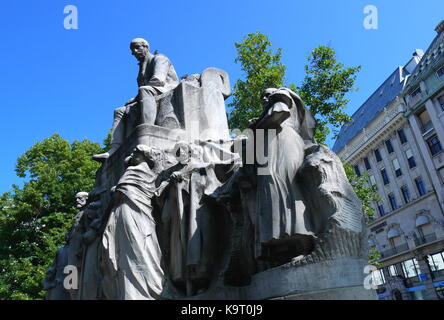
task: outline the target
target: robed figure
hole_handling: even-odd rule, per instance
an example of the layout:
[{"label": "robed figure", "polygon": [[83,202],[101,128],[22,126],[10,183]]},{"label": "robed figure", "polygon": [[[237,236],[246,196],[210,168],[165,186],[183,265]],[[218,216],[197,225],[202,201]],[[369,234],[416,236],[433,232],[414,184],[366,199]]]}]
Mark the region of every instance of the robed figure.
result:
[{"label": "robed figure", "polygon": [[169,278],[175,286],[182,289],[188,295],[192,295],[207,287],[214,258],[214,248],[216,247],[214,219],[210,204],[204,199],[222,184],[217,179],[214,169],[214,165],[203,161],[203,148],[197,145],[180,142],[175,147],[178,163],[167,171],[171,174],[167,184],[163,184],[158,190],[160,203],[163,203],[161,217],[168,234],[167,245],[169,254],[168,261]]},{"label": "robed figure", "polygon": [[305,108],[302,101],[298,95],[289,89],[282,88],[280,89],[266,89],[262,97],[264,108],[263,114],[259,119],[255,119],[251,125],[255,132],[256,152],[256,215],[254,219],[255,229],[255,244],[256,257],[264,259],[272,258],[279,260],[280,255],[285,260],[287,254],[294,256],[295,252],[302,254],[313,246],[313,234],[309,214],[305,207],[297,179],[297,174],[304,161],[304,150],[307,144],[313,144],[314,119]]},{"label": "robed figure", "polygon": [[102,268],[104,273],[103,292],[106,299],[125,300],[144,300],[159,299],[163,289],[164,281],[164,275],[161,265],[161,252],[156,233],[156,222],[152,214],[152,205],[151,201],[156,189],[156,181],[159,171],[161,151],[147,147],[143,145],[139,145],[127,160],[128,167],[115,188],[114,203],[102,239],[104,253],[103,255]]}]

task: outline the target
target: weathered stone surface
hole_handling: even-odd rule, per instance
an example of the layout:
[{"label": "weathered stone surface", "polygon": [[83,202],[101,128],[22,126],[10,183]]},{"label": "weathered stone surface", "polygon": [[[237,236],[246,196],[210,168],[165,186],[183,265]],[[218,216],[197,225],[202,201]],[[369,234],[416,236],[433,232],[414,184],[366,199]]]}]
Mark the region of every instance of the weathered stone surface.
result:
[{"label": "weathered stone surface", "polygon": [[112,206],[102,238],[101,246],[102,256],[101,262],[103,298],[110,300],[145,300],[158,299],[163,291],[164,279],[164,274],[161,264],[162,256],[156,233],[156,224],[153,214],[153,207],[152,200],[156,191],[156,182],[158,174],[162,169],[162,164],[159,160],[162,155],[162,151],[139,144],[127,160],[127,166],[126,170],[113,191]]},{"label": "weathered stone surface", "polygon": [[[364,289],[364,267],[367,263],[367,246],[362,208],[345,175],[341,162],[334,153],[314,142],[314,120],[298,95],[287,88],[268,89],[263,93],[264,110],[262,116],[251,121],[246,137],[230,139],[224,101],[230,93],[229,76],[222,70],[211,68],[178,81],[172,63],[164,56],[150,54],[148,42],[135,38],[130,47],[141,65],[138,77],[139,95],[114,113],[112,150],[94,158],[104,163],[97,173],[96,184],[81,209],[66,247],[59,251],[54,265],[48,272],[46,288],[50,290],[49,298],[94,299],[369,299],[375,297],[372,291]],[[68,293],[61,285],[60,268],[71,262],[80,272],[79,290]]]},{"label": "weathered stone surface", "polygon": [[365,259],[342,258],[344,259],[325,260],[321,262],[296,266],[290,263],[261,272],[253,276],[251,284],[243,287],[228,287],[221,284],[202,294],[191,298],[194,300],[252,300],[275,299],[286,299],[345,300],[351,299],[356,300],[363,300],[376,299],[375,291],[364,289],[363,282],[364,275],[361,267],[367,263]]}]

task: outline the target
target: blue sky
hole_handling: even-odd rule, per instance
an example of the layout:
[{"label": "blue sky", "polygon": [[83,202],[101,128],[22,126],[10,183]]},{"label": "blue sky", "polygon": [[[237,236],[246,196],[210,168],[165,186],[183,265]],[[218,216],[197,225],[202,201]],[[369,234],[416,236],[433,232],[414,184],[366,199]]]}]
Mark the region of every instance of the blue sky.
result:
[{"label": "blue sky", "polygon": [[[105,1],[78,0],[12,1],[0,1],[0,27],[2,46],[0,53],[0,95],[2,107],[0,174],[0,192],[8,191],[13,183],[20,183],[14,172],[16,158],[37,142],[56,133],[71,141],[86,138],[101,143],[111,125],[113,110],[136,94],[137,62],[130,54],[129,41],[136,37],[145,37],[153,49],[165,54],[172,60],[179,75],[198,73],[208,67],[216,67],[226,70],[230,75],[232,84],[242,76],[239,65],[233,63],[236,56],[234,41],[240,41],[248,33],[259,30],[269,36],[275,47],[283,48],[283,61],[287,68],[287,82],[300,83],[303,78],[306,59],[311,50],[319,45],[330,45],[337,50],[339,60],[347,66],[363,65],[356,84],[360,91],[349,95],[350,103],[347,110],[350,114],[360,106],[388,75],[398,66],[407,62],[416,48],[426,49],[435,35],[434,28],[444,16],[444,0],[413,1],[409,0],[312,0],[308,1],[292,0],[282,1],[246,0],[202,1],[198,0],[156,1],[145,0]],[[79,13],[79,30],[64,30],[63,23],[65,16],[63,10],[66,5],[76,5]],[[366,5],[374,5],[378,8],[379,25],[377,30],[366,30],[363,26],[364,15],[363,10]]]}]

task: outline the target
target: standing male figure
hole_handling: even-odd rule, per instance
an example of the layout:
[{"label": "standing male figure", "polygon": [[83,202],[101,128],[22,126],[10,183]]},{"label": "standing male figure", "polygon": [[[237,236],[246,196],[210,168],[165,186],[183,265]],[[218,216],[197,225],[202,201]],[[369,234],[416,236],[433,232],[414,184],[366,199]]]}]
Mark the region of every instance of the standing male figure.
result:
[{"label": "standing male figure", "polygon": [[[93,156],[94,160],[101,162],[105,161],[108,157],[120,147],[125,137],[125,124],[130,123],[134,125],[143,124],[155,125],[157,114],[158,114],[157,105],[155,97],[174,89],[179,83],[178,77],[174,68],[170,60],[164,54],[151,54],[149,42],[141,38],[137,38],[131,41],[130,48],[133,54],[139,62],[139,73],[137,79],[139,89],[136,97],[129,100],[124,106],[119,108],[114,111],[114,118],[112,132],[111,148],[108,152]],[[178,123],[177,118],[172,107],[168,110],[163,112],[163,118],[172,118],[172,121]],[[128,117],[127,121],[122,121],[124,116]]]}]

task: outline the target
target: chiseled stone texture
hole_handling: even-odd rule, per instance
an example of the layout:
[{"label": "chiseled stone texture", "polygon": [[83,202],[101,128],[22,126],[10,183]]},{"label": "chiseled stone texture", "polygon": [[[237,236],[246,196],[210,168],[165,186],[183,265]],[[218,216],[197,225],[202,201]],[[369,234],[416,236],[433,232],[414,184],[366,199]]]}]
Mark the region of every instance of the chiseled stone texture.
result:
[{"label": "chiseled stone texture", "polygon": [[194,300],[261,300],[265,299],[316,300],[371,300],[376,299],[376,294],[374,290],[364,288],[364,277],[363,268],[367,263],[366,259],[348,258],[327,260],[321,262],[299,266],[289,263],[285,265],[264,271],[253,276],[253,280],[251,285],[244,287],[227,287],[219,286],[210,291],[192,298]]},{"label": "chiseled stone texture", "polygon": [[[278,129],[275,139],[258,146],[268,150],[268,174],[259,174],[261,167],[258,161],[240,168],[239,155],[232,153],[224,103],[230,92],[228,75],[223,70],[208,68],[200,75],[189,76],[164,95],[138,100],[143,110],[164,105],[160,110],[174,111],[178,126],[161,126],[146,121],[133,127],[131,110],[124,120],[125,139],[118,149],[98,157],[104,164],[97,173],[95,189],[90,192],[87,207],[91,220],[84,219],[86,231],[82,236],[85,241],[78,299],[228,299],[233,300],[258,299],[374,299],[374,292],[364,288],[364,268],[368,263],[367,237],[362,206],[347,178],[340,159],[326,147],[314,144],[314,120],[298,95],[287,88],[268,89],[269,96],[264,95],[264,114],[252,128],[257,135],[261,129]],[[135,53],[142,55],[143,44],[138,40]]]},{"label": "chiseled stone texture", "polygon": [[218,285],[203,294],[192,299],[228,299],[232,300],[245,299],[302,299],[367,300],[376,299],[375,291],[364,288],[364,278],[369,275],[364,273],[364,268],[368,263],[368,254],[366,236],[365,221],[360,202],[348,181],[339,158],[331,151],[323,146],[313,145],[306,150],[306,159],[299,175],[307,190],[306,200],[310,211],[324,215],[315,219],[319,221],[325,221],[324,225],[317,223],[320,233],[317,239],[315,249],[308,255],[294,258],[292,262],[259,273],[253,276],[249,286],[235,288]]}]

